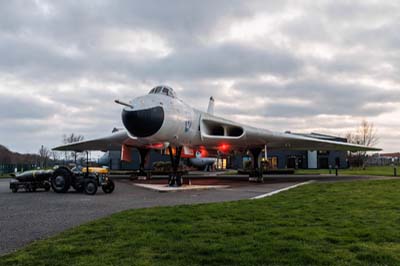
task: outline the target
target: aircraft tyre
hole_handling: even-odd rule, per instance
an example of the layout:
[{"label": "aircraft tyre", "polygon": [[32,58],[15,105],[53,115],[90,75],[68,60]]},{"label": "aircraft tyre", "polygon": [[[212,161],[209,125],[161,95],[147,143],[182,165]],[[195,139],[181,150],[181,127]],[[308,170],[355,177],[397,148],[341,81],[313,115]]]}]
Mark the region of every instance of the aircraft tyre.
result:
[{"label": "aircraft tyre", "polygon": [[64,193],[68,191],[70,187],[71,183],[71,175],[69,171],[67,169],[63,168],[59,168],[55,170],[53,175],[51,179],[51,186],[55,192],[60,193]]},{"label": "aircraft tyre", "polygon": [[263,175],[263,171],[262,169],[258,169],[257,174],[257,181],[258,183],[262,183],[264,182]]},{"label": "aircraft tyre", "polygon": [[168,181],[168,185],[174,187],[178,187],[182,186],[183,182],[183,179],[181,174],[170,174],[169,177]]},{"label": "aircraft tyre", "polygon": [[175,178],[176,178],[174,174],[170,174],[168,177],[168,186],[173,187],[175,184]]},{"label": "aircraft tyre", "polygon": [[182,179],[182,175],[178,174],[176,176],[176,186],[178,187],[182,186],[183,180]]},{"label": "aircraft tyre", "polygon": [[108,180],[110,181],[106,184],[102,186],[102,189],[104,193],[108,194],[113,192],[115,188],[115,184],[112,180]]},{"label": "aircraft tyre", "polygon": [[91,179],[86,179],[84,183],[84,190],[85,194],[90,195],[95,195],[97,191],[98,187],[96,182],[95,181]]}]

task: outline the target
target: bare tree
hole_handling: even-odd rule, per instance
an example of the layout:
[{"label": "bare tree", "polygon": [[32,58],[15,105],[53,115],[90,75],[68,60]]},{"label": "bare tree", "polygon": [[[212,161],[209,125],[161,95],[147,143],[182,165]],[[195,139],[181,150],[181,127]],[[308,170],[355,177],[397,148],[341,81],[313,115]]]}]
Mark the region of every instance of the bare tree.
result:
[{"label": "bare tree", "polygon": [[[84,137],[85,136],[72,133],[69,135],[64,134],[63,137],[63,142],[64,144],[68,144],[78,142],[84,140]],[[74,151],[69,153],[66,150],[65,155],[65,160],[67,161],[71,158],[73,158],[75,163],[77,162],[77,152]]]},{"label": "bare tree", "polygon": [[[365,146],[370,147],[377,145],[379,141],[379,138],[377,134],[377,130],[372,122],[369,122],[363,119],[358,128],[353,132],[347,133],[346,137],[348,142]],[[358,151],[360,152],[349,153],[349,161],[353,164],[365,167],[365,163],[367,155],[366,151]]]},{"label": "bare tree", "polygon": [[50,154],[50,159],[51,159],[55,162],[53,163],[57,163],[59,161],[60,157],[60,156],[59,152],[55,151],[51,151]]},{"label": "bare tree", "polygon": [[40,149],[39,150],[39,154],[40,158],[39,156],[40,162],[39,161],[41,168],[46,168],[47,166],[47,162],[49,158],[50,153],[49,149],[42,145]]}]

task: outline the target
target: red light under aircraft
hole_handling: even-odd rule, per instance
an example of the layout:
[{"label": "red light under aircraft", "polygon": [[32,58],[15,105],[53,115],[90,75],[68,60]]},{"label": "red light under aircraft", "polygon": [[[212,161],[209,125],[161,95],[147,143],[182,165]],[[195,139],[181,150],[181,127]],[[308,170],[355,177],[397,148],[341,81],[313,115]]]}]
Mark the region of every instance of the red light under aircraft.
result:
[{"label": "red light under aircraft", "polygon": [[[224,153],[231,151],[245,152],[249,150],[253,158],[258,158],[263,149],[267,150],[335,150],[358,151],[376,151],[381,149],[359,145],[307,137],[288,133],[275,132],[265,129],[258,128],[231,121],[214,115],[214,100],[211,96],[207,113],[193,108],[178,98],[172,88],[165,86],[157,86],[150,91],[148,95],[138,97],[128,102],[114,101],[124,106],[122,113],[122,121],[125,129],[104,137],[56,147],[52,150],[71,150],[76,151],[97,150],[101,151],[116,150],[121,150],[121,156],[123,160],[130,160],[131,151],[135,148],[139,150],[141,159],[141,167],[143,171],[145,159],[150,149],[163,150],[168,149],[171,158],[172,170],[169,180],[169,185],[179,187],[182,183],[182,178],[178,171],[178,167],[181,157],[195,157],[195,151],[204,149],[211,150],[219,150]],[[260,162],[256,159],[253,162],[253,167],[259,178],[262,178],[262,171],[257,171]]]}]

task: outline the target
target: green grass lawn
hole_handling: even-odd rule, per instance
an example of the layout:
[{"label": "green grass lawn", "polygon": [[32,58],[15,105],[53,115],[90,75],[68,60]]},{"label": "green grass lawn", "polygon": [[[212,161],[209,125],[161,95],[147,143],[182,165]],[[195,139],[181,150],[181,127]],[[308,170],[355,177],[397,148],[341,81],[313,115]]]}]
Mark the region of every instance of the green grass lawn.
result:
[{"label": "green grass lawn", "polygon": [[[371,167],[366,167],[366,169],[359,168],[343,169],[339,169],[339,175],[363,175],[384,176],[393,176],[394,173],[393,166],[369,166]],[[299,169],[295,171],[295,174],[329,174],[329,170],[327,169]],[[334,174],[336,169],[332,169],[332,174]],[[399,170],[400,172],[400,169],[396,169],[398,170],[398,175],[400,175]]]},{"label": "green grass lawn", "polygon": [[0,265],[297,265],[400,265],[400,180],[347,182],[330,184],[313,184],[300,187],[262,200],[247,200],[235,202],[171,207],[161,207],[126,211],[78,227],[46,240],[38,241],[15,253],[0,257]]},{"label": "green grass lawn", "polygon": [[11,178],[11,174],[0,174],[0,178]]}]

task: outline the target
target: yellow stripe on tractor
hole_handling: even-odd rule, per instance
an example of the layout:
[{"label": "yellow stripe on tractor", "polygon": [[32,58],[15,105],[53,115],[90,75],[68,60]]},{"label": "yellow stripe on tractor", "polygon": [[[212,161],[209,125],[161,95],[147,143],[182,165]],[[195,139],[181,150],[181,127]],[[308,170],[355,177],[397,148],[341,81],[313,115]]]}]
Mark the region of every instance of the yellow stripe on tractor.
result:
[{"label": "yellow stripe on tractor", "polygon": [[[109,169],[100,167],[89,167],[89,173],[107,174],[109,173]],[[86,167],[83,167],[82,170],[83,173],[86,173],[87,169]]]}]

